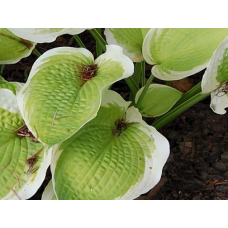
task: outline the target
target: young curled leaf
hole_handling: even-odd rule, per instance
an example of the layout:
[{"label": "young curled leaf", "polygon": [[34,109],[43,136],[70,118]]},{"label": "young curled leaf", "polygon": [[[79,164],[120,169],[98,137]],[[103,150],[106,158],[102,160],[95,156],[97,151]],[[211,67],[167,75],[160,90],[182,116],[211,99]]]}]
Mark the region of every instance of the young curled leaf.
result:
[{"label": "young curled leaf", "polygon": [[141,116],[137,109],[133,107],[129,108],[130,102],[126,102],[115,92],[109,90],[104,97],[100,108],[96,117],[84,126],[73,136],[61,144],[54,146],[51,169],[53,176],[53,183],[54,189],[57,199],[65,200],[67,199],[98,200],[121,199],[133,199],[148,191],[156,185],[161,177],[162,169],[166,161],[169,154],[169,144],[165,137],[143,121]]},{"label": "young curled leaf", "polygon": [[[173,106],[180,98],[183,94],[181,92],[171,87],[163,85],[157,84],[151,84],[148,89],[143,99],[138,108],[142,116],[149,117],[155,117],[160,116],[164,114],[170,110]],[[143,86],[137,93],[135,99],[136,104],[144,88]]]},{"label": "young curled leaf", "polygon": [[210,106],[215,113],[220,114],[225,114],[226,112],[225,108],[227,108],[228,106],[228,37],[221,42],[221,43],[214,53],[211,59],[203,76],[202,83],[202,93],[210,93],[211,91],[211,102]]}]

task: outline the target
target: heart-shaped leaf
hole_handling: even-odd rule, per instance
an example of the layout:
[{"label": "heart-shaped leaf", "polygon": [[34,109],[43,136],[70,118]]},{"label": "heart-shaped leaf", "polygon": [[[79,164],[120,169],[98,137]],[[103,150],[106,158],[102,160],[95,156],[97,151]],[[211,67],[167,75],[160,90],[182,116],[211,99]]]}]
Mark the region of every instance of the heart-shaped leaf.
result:
[{"label": "heart-shaped leaf", "polygon": [[[148,89],[145,95],[144,96],[142,101],[138,107],[139,110],[142,115],[142,116],[149,117],[156,117],[164,114],[170,110],[173,106],[180,98],[183,94],[181,92],[171,87],[163,85],[157,84],[151,84]],[[144,88],[143,86],[137,93],[135,99],[136,104]]]},{"label": "heart-shaped leaf", "polygon": [[21,112],[26,124],[35,136],[42,142],[50,146],[52,146],[67,139],[82,127],[86,123],[95,117],[100,106],[102,96],[107,90],[109,85],[117,81],[130,76],[133,74],[133,64],[131,60],[122,53],[122,48],[114,45],[108,45],[106,52],[94,61],[92,54],[87,50],[83,48],[77,48],[65,47],[52,49],[41,56],[34,64],[29,76],[28,80],[23,88],[19,92],[17,97]]},{"label": "heart-shaped leaf", "polygon": [[151,29],[147,34],[144,40],[143,47],[143,55],[146,62],[153,65],[156,64],[152,69],[152,74],[156,77],[163,80],[178,80],[194,74],[200,71],[206,67],[213,53],[220,43],[228,34],[228,28],[213,28],[176,28],[178,29],[170,28],[164,28],[162,29]]},{"label": "heart-shaped leaf", "polygon": [[51,168],[53,175],[53,182],[54,190],[58,199],[133,199],[146,192],[156,185],[161,176],[162,169],[169,153],[169,145],[167,140],[158,132],[152,127],[145,123],[137,109],[133,107],[128,108],[130,103],[123,100],[120,95],[112,91],[108,91],[102,101],[101,107],[96,118],[89,122],[72,137],[61,144],[54,147],[54,153]]},{"label": "heart-shaped leaf", "polygon": [[52,42],[59,36],[64,34],[68,34],[72,35],[81,33],[87,29],[83,28],[11,28],[10,31],[16,35],[24,39],[39,43],[41,43],[48,42],[46,43]]},{"label": "heart-shaped leaf", "polygon": [[149,28],[111,28],[107,29],[107,27],[104,32],[108,44],[116,44],[121,46],[124,50],[124,54],[126,54],[132,61],[136,62],[140,62],[144,60],[143,56],[142,55],[142,47],[143,41],[145,36],[149,30]]},{"label": "heart-shaped leaf", "polygon": [[7,29],[2,28],[1,30],[0,28],[0,64],[11,64],[16,63],[22,59],[30,55],[36,44],[37,43],[32,43],[31,41],[25,40],[17,36],[12,33]]},{"label": "heart-shaped leaf", "polygon": [[47,152],[48,148],[40,143],[33,142],[29,137],[25,137],[19,132],[24,126],[24,122],[20,114],[16,98],[10,90],[4,89],[0,89],[0,164],[0,199],[27,199],[34,195],[42,183],[45,177],[47,168],[50,164],[50,153]]}]

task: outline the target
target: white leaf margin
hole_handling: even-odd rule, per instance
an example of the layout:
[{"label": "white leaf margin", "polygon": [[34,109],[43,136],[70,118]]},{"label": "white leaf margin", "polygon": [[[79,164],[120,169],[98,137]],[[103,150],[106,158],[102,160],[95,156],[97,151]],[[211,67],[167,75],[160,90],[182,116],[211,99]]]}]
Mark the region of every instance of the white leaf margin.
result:
[{"label": "white leaf margin", "polygon": [[144,121],[143,121],[141,116],[138,110],[134,107],[131,107],[127,110],[126,119],[127,122],[137,122],[141,124],[139,129],[149,135],[154,144],[156,149],[151,148],[150,152],[152,157],[147,157],[145,153],[145,168],[144,175],[142,180],[131,187],[126,194],[122,197],[116,198],[119,200],[130,200],[134,199],[147,192],[151,189],[158,183],[161,178],[163,168],[167,160],[170,153],[170,148],[168,140],[162,135],[154,128],[150,126]]},{"label": "white leaf margin", "polygon": [[[54,32],[49,32],[51,31],[47,28],[40,29],[38,28],[8,28],[9,32],[10,31],[19,37],[23,38],[24,39],[29,40],[33,42],[40,43],[47,43],[55,41],[57,37],[64,34],[68,34],[72,35],[79,34],[85,31],[87,29],[85,28],[63,28],[62,30]],[[45,31],[46,29],[46,33]]]},{"label": "white leaf margin", "polygon": [[111,44],[118,45],[122,47],[123,47],[123,53],[127,56],[134,62],[140,62],[144,60],[142,53],[133,53],[128,51],[127,49],[128,49],[127,45],[125,45],[122,43],[118,43],[114,37],[113,33],[109,30],[111,29],[105,28],[104,33],[104,34],[106,38],[107,43],[111,45]]},{"label": "white leaf margin", "polygon": [[[31,176],[25,184],[17,191],[17,195],[23,200],[25,200],[31,198],[37,191],[42,184],[45,178],[46,174],[46,172],[50,164],[51,160],[51,149],[47,150],[47,146],[46,149],[44,147],[44,156],[42,159],[42,161],[39,168],[38,167],[37,171],[29,175],[31,175]],[[11,191],[1,200],[19,200],[17,196],[12,192]],[[23,175],[27,175],[29,174],[25,174]]]},{"label": "white leaf margin", "polygon": [[29,49],[30,50],[21,57],[13,59],[6,60],[0,61],[0,64],[13,64],[17,63],[22,59],[27,57],[31,55],[32,52],[36,45],[36,43],[33,43],[33,46]]},{"label": "white leaf margin", "polygon": [[214,91],[212,90],[216,90],[220,85],[220,81],[219,83],[216,79],[217,75],[217,69],[218,67],[221,63],[223,59],[224,52],[228,49],[228,37],[226,37],[220,44],[213,54],[213,55],[209,62],[206,70],[203,76],[202,80],[202,84],[201,89],[202,87],[202,93],[208,93]]},{"label": "white leaf margin", "polygon": [[151,43],[151,41],[152,37],[156,35],[155,40],[158,40],[160,36],[160,35],[165,28],[153,28],[149,30],[149,31],[146,35],[143,43],[142,50],[143,56],[146,62],[151,65],[154,65],[151,70],[152,73],[156,78],[167,81],[179,80],[192,75],[202,70],[207,67],[209,60],[207,61],[203,64],[195,67],[187,71],[176,71],[168,70],[169,73],[168,73],[164,71],[160,68],[160,65],[156,65],[154,64],[157,64],[157,62],[153,57],[152,53],[150,53]]},{"label": "white leaf margin", "polygon": [[[145,154],[145,171],[142,180],[138,182],[134,185],[121,197],[116,198],[115,200],[131,200],[136,198],[142,194],[146,193],[151,189],[158,183],[160,179],[162,174],[162,170],[168,158],[170,151],[169,141],[154,128],[142,120],[142,117],[137,108],[133,107],[127,108],[131,103],[124,101],[122,97],[117,93],[113,91],[108,90],[105,97],[102,101],[102,106],[106,107],[110,104],[114,103],[118,105],[125,110],[127,109],[126,114],[126,122],[131,122],[140,123],[141,125],[139,129],[146,133],[146,134],[150,136],[151,140],[154,142],[156,149],[151,148],[151,157],[147,157]],[[55,192],[55,185],[54,174],[58,160],[64,148],[61,148],[61,144],[57,144],[52,148],[52,152],[51,171],[53,176],[52,180],[53,186],[53,190],[58,200],[58,197]]]},{"label": "white leaf margin", "polygon": [[[43,182],[45,178],[47,169],[50,164],[51,160],[51,148],[49,151],[46,146],[44,149],[44,156],[42,159],[41,165],[37,171],[29,175],[31,175],[31,176],[28,180],[20,189],[17,193],[20,198],[23,199],[27,199],[33,196],[36,192]],[[13,92],[7,89],[0,89],[0,107],[12,113],[14,113],[20,115],[20,111],[18,106],[16,97],[13,93]],[[18,198],[14,193],[10,191],[6,196],[1,199],[3,200],[7,200],[11,199],[14,200],[18,200]],[[27,175],[29,174],[24,174]]]},{"label": "white leaf margin", "polygon": [[17,101],[15,96],[11,90],[3,88],[1,88],[0,91],[0,107],[12,113],[13,113],[21,115]]},{"label": "white leaf margin", "polygon": [[[106,45],[106,52],[101,55],[94,61],[94,58],[91,52],[84,48],[62,47],[55,48],[50,50],[46,52],[37,59],[32,68],[27,81],[20,91],[17,94],[17,100],[20,111],[25,123],[31,131],[34,136],[40,141],[39,136],[37,136],[37,132],[32,130],[33,128],[30,126],[27,113],[25,107],[24,95],[23,94],[25,90],[29,87],[29,83],[34,76],[39,70],[39,66],[48,61],[48,57],[55,55],[60,55],[64,54],[71,55],[71,53],[79,53],[83,54],[89,58],[93,61],[99,66],[103,63],[109,60],[115,61],[121,64],[124,70],[122,77],[108,84],[101,88],[100,95],[100,105],[103,96],[109,86],[117,81],[118,81],[131,76],[134,71],[134,65],[132,61],[127,56],[123,54],[123,50],[120,46],[114,45]],[[94,113],[77,131],[87,123],[91,120],[96,117],[99,107],[94,111]],[[72,135],[67,138],[64,141],[72,136]]]},{"label": "white leaf margin", "polygon": [[[204,94],[212,92],[211,93],[211,101],[210,106],[213,111],[217,114],[221,114],[222,115],[226,113],[225,107],[226,109],[228,106],[228,98],[226,94],[221,94],[221,88],[219,87],[223,87],[223,86],[222,82],[217,81],[218,72],[218,68],[222,62],[225,51],[227,51],[228,47],[228,37],[226,37],[220,44],[213,54],[213,55],[209,62],[206,70],[203,76],[202,81],[201,87],[203,95]],[[227,79],[228,81],[228,77],[227,75]]]},{"label": "white leaf margin", "polygon": [[41,198],[41,200],[54,200],[56,197],[54,192],[53,187],[52,179],[51,179],[48,184],[45,188]]},{"label": "white leaf margin", "polygon": [[226,114],[226,112],[225,108],[227,108],[228,106],[228,98],[227,94],[222,94],[224,95],[219,96],[219,89],[216,90],[211,92],[211,101],[210,106],[213,111],[217,114],[224,115],[222,114]]}]

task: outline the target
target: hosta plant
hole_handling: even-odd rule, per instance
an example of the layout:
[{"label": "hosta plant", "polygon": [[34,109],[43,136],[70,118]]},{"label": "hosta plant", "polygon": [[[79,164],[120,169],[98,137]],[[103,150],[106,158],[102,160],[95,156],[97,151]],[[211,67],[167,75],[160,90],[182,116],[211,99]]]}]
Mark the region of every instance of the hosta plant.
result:
[{"label": "hosta plant", "polygon": [[[227,97],[226,56],[228,29],[155,29],[139,28],[119,29],[104,29],[104,35],[108,43],[103,38],[100,29],[89,29],[88,31],[96,41],[96,57],[87,49],[78,35],[86,29],[2,29],[0,35],[0,45],[4,44],[4,48],[0,49],[0,64],[12,64],[29,55],[33,51],[38,57],[32,67],[25,85],[14,82],[8,82],[0,76],[0,129],[1,133],[0,142],[0,187],[2,199],[26,199],[32,196],[38,189],[42,183],[49,164],[53,176],[43,194],[42,199],[134,199],[147,192],[157,184],[161,177],[163,167],[169,155],[169,144],[166,138],[158,132],[160,128],[169,124],[180,114],[190,107],[208,96],[210,92],[215,93],[216,102],[212,102],[212,108],[221,114],[227,105]],[[170,86],[170,81],[188,77],[204,69],[207,68],[202,85],[202,92],[200,83],[184,94]],[[72,34],[80,47],[61,47],[50,49],[41,55],[35,48],[35,43],[52,42],[61,34]],[[124,80],[131,90],[125,100],[117,93],[111,90],[114,83]],[[221,109],[216,103],[219,98],[224,104]],[[0,75],[4,76],[4,65],[1,65]],[[146,77],[146,67],[151,71],[150,77]]]}]

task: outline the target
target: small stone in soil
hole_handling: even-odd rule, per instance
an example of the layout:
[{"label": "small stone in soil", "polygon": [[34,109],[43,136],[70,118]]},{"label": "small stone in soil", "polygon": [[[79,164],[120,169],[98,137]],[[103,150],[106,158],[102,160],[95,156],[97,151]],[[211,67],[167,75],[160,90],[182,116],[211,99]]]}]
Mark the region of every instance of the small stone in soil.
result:
[{"label": "small stone in soil", "polygon": [[227,180],[228,178],[228,172],[227,170],[224,174],[224,176]]},{"label": "small stone in soil", "polygon": [[203,171],[201,171],[201,173],[199,174],[201,174],[199,178],[200,180],[205,181],[209,179],[209,174],[207,172]]},{"label": "small stone in soil", "polygon": [[222,185],[221,186],[217,186],[216,189],[217,191],[222,192],[228,193],[228,186]]},{"label": "small stone in soil", "polygon": [[221,156],[221,160],[225,161],[223,162],[228,162],[228,152],[224,152]]},{"label": "small stone in soil", "polygon": [[213,167],[217,170],[224,172],[227,171],[227,167],[226,164],[225,164],[222,162],[217,162],[213,164]]},{"label": "small stone in soil", "polygon": [[208,167],[208,169],[206,170],[208,174],[213,175],[219,175],[222,173],[220,171],[216,170],[212,167]]}]

